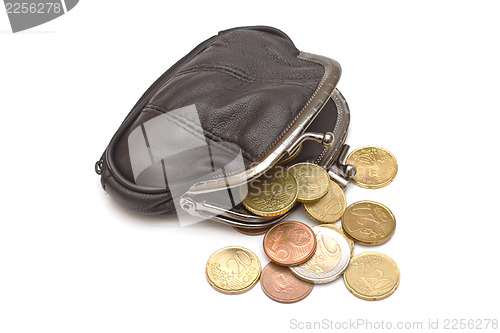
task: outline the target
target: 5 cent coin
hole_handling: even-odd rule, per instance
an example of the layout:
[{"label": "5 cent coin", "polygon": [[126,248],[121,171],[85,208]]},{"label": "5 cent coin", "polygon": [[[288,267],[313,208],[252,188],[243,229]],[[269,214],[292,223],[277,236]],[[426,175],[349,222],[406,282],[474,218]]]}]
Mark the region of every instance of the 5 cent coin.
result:
[{"label": "5 cent coin", "polygon": [[280,266],[270,261],[265,267],[262,272],[260,281],[262,289],[268,297],[278,302],[285,303],[291,303],[299,301],[309,295],[313,288],[313,284],[302,281],[294,276],[287,267]]},{"label": "5 cent coin", "polygon": [[274,262],[280,265],[286,266],[297,265],[302,263],[309,259],[314,254],[316,246],[316,238],[314,233],[311,228],[303,223],[294,221],[285,221],[274,226],[268,231],[264,237],[263,244],[264,250],[267,256]]}]

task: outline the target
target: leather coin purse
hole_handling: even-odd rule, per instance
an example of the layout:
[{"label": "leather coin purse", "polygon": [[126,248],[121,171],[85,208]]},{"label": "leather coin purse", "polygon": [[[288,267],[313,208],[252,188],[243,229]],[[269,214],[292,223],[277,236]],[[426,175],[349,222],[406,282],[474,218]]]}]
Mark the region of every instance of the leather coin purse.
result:
[{"label": "leather coin purse", "polygon": [[345,143],[350,119],[348,104],[336,87],[341,74],[341,67],[336,61],[325,57],[299,51],[287,35],[272,27],[257,26],[228,29],[201,43],[164,73],[147,90],[132,109],[114,135],[96,166],[103,188],[116,202],[137,213],[151,215],[163,214],[170,215],[185,213],[239,227],[260,228],[277,223],[290,213],[269,217],[256,216],[242,209],[237,199],[241,186],[262,175],[274,165],[289,165],[306,161],[315,163],[325,168],[332,179],[344,187],[354,173],[354,167],[342,163],[349,148]]}]

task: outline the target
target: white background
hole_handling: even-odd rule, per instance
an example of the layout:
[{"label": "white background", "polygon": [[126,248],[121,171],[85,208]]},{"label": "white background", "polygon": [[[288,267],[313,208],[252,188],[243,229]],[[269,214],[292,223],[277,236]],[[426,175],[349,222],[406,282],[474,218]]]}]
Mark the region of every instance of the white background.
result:
[{"label": "white background", "polygon": [[[344,2],[200,1],[142,1],[82,1],[65,16],[23,33],[11,34],[6,13],[0,13],[1,208],[0,229],[0,332],[176,332],[190,329],[218,332],[292,331],[290,321],[346,320],[362,318],[374,321],[423,321],[426,329],[428,319],[462,318],[467,319],[500,318],[498,310],[499,205],[499,121],[500,34],[499,5],[493,1]],[[365,198],[386,204],[397,217],[397,232],[387,244],[371,248],[357,246],[356,253],[372,249],[392,256],[401,270],[401,285],[394,295],[380,302],[364,302],[349,294],[342,280],[316,287],[307,299],[295,304],[279,304],[265,297],[259,285],[243,295],[230,296],[218,293],[205,281],[205,262],[213,251],[228,245],[241,245],[255,251],[264,266],[268,261],[261,247],[262,237],[245,236],[229,228],[209,221],[182,229],[173,218],[137,216],[119,207],[102,189],[93,166],[122,120],[143,92],[164,71],[203,40],[226,28],[258,24],[275,26],[288,34],[300,50],[332,57],[342,64],[343,74],[338,87],[348,101],[352,114],[348,143],[353,147],[372,144],[387,148],[398,158],[399,172],[394,182],[383,189],[369,190],[350,185],[346,192],[348,204]],[[292,218],[314,225],[300,210]]]}]

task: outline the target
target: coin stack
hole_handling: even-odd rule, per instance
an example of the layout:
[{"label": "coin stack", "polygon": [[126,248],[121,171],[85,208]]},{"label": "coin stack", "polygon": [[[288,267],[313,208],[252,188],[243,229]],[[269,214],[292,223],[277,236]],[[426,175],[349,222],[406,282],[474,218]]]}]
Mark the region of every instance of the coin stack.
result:
[{"label": "coin stack", "polygon": [[[360,299],[369,300],[379,300],[390,296],[399,284],[400,273],[396,263],[387,255],[372,251],[364,252],[353,256],[355,243],[371,246],[387,242],[393,235],[396,225],[395,217],[385,205],[371,201],[360,201],[347,206],[345,196],[341,187],[333,181],[322,167],[311,163],[299,163],[287,168],[276,166],[249,184],[248,190],[242,204],[248,211],[261,216],[274,216],[282,214],[301,202],[306,213],[319,224],[312,227],[297,221],[280,222],[271,228],[254,229],[234,228],[240,232],[249,235],[265,235],[263,242],[264,251],[271,261],[261,270],[260,261],[252,251],[242,247],[226,247],[215,252],[209,259],[206,266],[206,278],[216,290],[228,294],[238,294],[251,289],[260,280],[262,289],[269,298],[282,303],[290,303],[302,300],[312,291],[314,284],[329,283],[342,276],[348,290]],[[390,152],[380,147],[370,146],[354,150],[347,158],[347,163],[356,166],[356,173],[352,180],[356,185],[366,188],[379,188],[390,184],[397,174],[397,161]],[[341,219],[341,226],[333,224]]]}]

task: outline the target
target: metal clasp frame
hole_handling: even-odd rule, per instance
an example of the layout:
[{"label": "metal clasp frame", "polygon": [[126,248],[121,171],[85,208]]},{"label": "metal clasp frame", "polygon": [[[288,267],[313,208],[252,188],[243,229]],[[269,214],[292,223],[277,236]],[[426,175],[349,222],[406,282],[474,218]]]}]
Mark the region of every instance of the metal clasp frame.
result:
[{"label": "metal clasp frame", "polygon": [[[305,140],[311,140],[322,143],[324,147],[323,151],[315,162],[326,170],[332,179],[344,189],[356,171],[352,165],[345,165],[344,162],[349,146],[344,144],[347,134],[350,118],[350,114],[348,106],[342,95],[335,87],[340,77],[340,65],[332,59],[307,53],[301,52],[299,58],[320,64],[326,69],[322,81],[288,132],[283,136],[275,147],[257,164],[242,172],[231,175],[223,179],[214,179],[194,184],[180,199],[180,206],[189,214],[203,218],[209,218],[218,222],[237,227],[252,228],[262,228],[273,225],[288,216],[298,205],[282,215],[270,217],[263,217],[250,214],[242,210],[238,212],[238,206],[231,209],[224,209],[208,202],[201,198],[206,194],[225,189],[238,187],[257,178],[279,161],[285,156],[292,156]],[[324,133],[305,132],[310,125],[325,105],[329,99],[333,100],[337,109],[337,120],[333,131]]]}]

